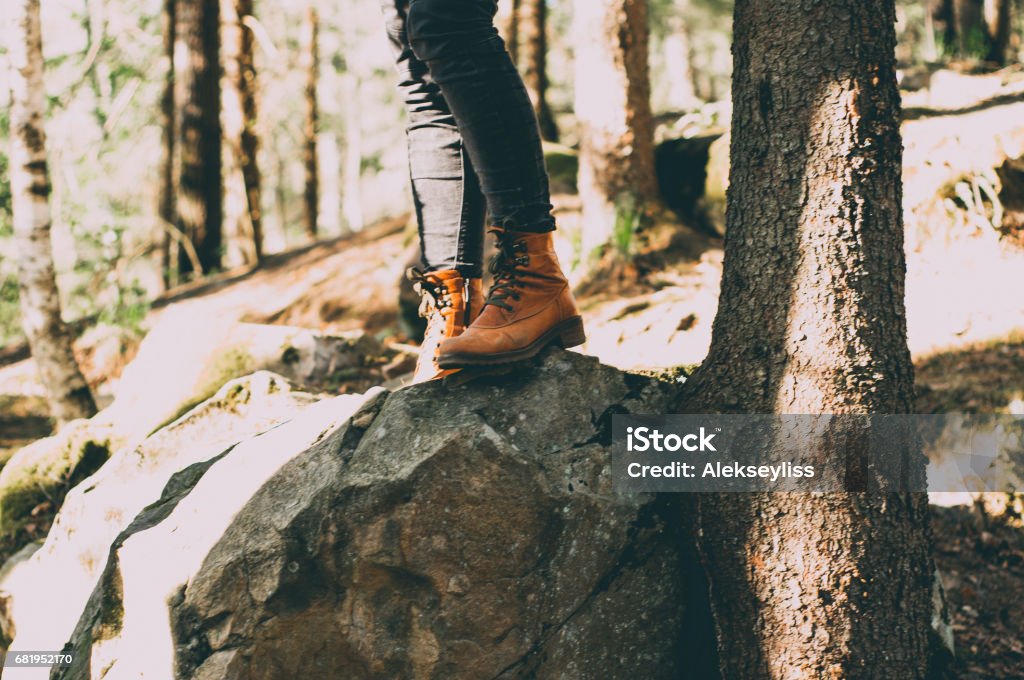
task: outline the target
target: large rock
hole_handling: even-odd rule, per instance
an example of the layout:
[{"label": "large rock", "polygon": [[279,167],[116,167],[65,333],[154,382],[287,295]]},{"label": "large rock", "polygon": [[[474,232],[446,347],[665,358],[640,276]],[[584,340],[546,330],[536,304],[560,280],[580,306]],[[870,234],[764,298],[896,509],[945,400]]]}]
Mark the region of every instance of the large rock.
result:
[{"label": "large rock", "polygon": [[[0,533],[11,534],[33,520],[32,510],[42,502],[58,507],[65,492],[99,467],[114,450],[133,445],[214,395],[226,382],[263,370],[275,372],[291,381],[332,392],[364,390],[391,377],[385,369],[395,354],[372,336],[359,332],[330,336],[302,328],[234,322],[231,318],[194,319],[187,313],[166,313],[142,343],[138,352],[118,383],[114,402],[90,420],[76,421],[50,437],[37,440],[13,453],[0,472]],[[195,334],[202,334],[202,343],[189,340]]]},{"label": "large rock", "polygon": [[[117,388],[115,401],[95,418],[100,421],[109,422],[124,441],[137,441],[210,397],[228,381],[262,370],[272,371],[296,383],[337,387],[350,379],[361,383],[361,391],[381,380],[380,372],[370,375],[364,370],[371,365],[385,363],[386,350],[374,337],[359,333],[336,336],[323,335],[304,328],[236,322],[233,318],[212,316],[196,318],[194,309],[167,310],[142,343],[136,357],[125,370]],[[202,342],[189,341],[195,334],[201,334]]]},{"label": "large rock", "polygon": [[105,568],[71,638],[76,664],[53,673],[57,679],[109,678],[273,679],[288,678],[673,678],[685,673],[682,657],[681,517],[666,498],[613,494],[609,474],[611,416],[616,413],[665,411],[672,393],[666,385],[604,367],[592,359],[554,349],[513,376],[481,379],[455,388],[435,383],[319,402],[282,425],[240,443],[212,461],[176,474],[158,502],[146,508],[112,543]]},{"label": "large rock", "polygon": [[69,492],[43,546],[30,557],[9,565],[0,581],[0,623],[4,639],[14,638],[21,649],[59,649],[70,635],[104,565],[110,545],[143,508],[158,500],[172,475],[194,464],[206,464],[239,442],[283,422],[317,400],[315,396],[294,390],[284,378],[265,371],[228,383],[215,396],[136,446],[119,450],[105,464]]}]

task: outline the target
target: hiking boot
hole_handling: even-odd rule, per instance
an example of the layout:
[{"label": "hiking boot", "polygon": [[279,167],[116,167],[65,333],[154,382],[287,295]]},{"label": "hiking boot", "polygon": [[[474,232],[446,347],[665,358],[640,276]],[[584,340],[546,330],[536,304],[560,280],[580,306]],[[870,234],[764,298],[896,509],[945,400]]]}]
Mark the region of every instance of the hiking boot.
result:
[{"label": "hiking boot", "polygon": [[494,281],[481,314],[461,335],[442,340],[438,364],[442,369],[503,364],[531,358],[547,345],[555,343],[565,348],[574,347],[585,342],[583,323],[553,247],[551,233],[516,232],[495,228],[491,232],[496,235],[498,251],[489,264]]},{"label": "hiking boot", "polygon": [[484,300],[481,278],[463,278],[457,270],[444,270],[425,273],[415,268],[410,268],[406,275],[421,298],[419,310],[420,316],[427,319],[427,326],[413,378],[412,384],[442,378],[455,371],[442,369],[437,365],[438,349],[442,339],[458,336],[482,311]]}]

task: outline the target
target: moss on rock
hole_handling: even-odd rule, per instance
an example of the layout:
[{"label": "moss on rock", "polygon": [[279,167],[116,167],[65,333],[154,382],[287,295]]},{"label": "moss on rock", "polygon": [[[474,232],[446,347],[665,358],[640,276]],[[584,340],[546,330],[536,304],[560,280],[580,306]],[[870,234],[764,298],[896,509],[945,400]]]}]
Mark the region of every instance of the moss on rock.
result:
[{"label": "moss on rock", "polygon": [[37,441],[15,453],[0,472],[0,533],[8,534],[16,531],[30,521],[33,508],[47,500],[57,507],[69,488],[97,470],[109,457],[111,449],[111,437],[108,429],[83,420],[70,423],[54,436]]}]

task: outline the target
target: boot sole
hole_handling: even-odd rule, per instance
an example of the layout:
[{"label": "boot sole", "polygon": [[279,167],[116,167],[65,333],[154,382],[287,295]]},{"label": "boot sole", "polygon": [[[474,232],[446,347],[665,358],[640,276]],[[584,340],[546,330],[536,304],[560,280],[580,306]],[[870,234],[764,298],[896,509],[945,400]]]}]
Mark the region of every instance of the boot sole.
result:
[{"label": "boot sole", "polygon": [[583,344],[586,340],[581,316],[574,316],[555,325],[532,343],[520,349],[496,354],[472,354],[460,353],[441,355],[438,359],[438,366],[444,369],[477,366],[490,366],[514,363],[532,358],[548,345],[556,344],[566,349]]}]

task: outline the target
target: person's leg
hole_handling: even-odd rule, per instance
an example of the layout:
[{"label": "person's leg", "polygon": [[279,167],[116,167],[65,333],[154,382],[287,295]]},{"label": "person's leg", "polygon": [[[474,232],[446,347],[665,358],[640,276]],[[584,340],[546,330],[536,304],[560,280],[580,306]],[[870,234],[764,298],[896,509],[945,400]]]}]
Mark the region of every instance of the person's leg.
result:
[{"label": "person's leg", "polygon": [[460,130],[487,201],[491,224],[510,230],[540,232],[553,230],[555,226],[538,124],[527,91],[493,23],[498,0],[411,0],[407,20],[409,42],[416,57],[427,66],[434,83],[439,86]]},{"label": "person's leg", "polygon": [[526,89],[493,23],[498,0],[411,0],[407,19],[408,35],[415,56],[425,63],[452,112],[480,180],[497,238],[498,252],[491,265],[494,282],[481,315],[459,336],[446,339],[440,345],[438,364],[443,368],[498,364],[528,359],[553,342],[569,347],[585,342],[582,320],[554,250],[551,233],[555,228],[538,123]]},{"label": "person's leg", "polygon": [[482,284],[485,201],[456,122],[438,86],[432,79],[426,65],[415,57],[408,42],[406,25],[409,0],[381,0],[387,33],[394,52],[399,79],[398,85],[408,116],[407,137],[410,175],[424,270],[412,269],[407,273],[421,299],[420,313],[428,322],[413,380],[414,384],[441,377],[452,371],[443,371],[437,366],[438,346],[443,339],[458,336],[483,308]]},{"label": "person's leg", "polygon": [[446,101],[425,64],[415,56],[408,41],[407,24],[408,0],[381,0],[388,37],[394,52],[399,79],[398,88],[407,112],[407,140],[411,181],[421,246],[421,257],[426,271],[456,270],[468,279],[482,276],[483,260],[484,224],[486,204],[459,129]]}]

